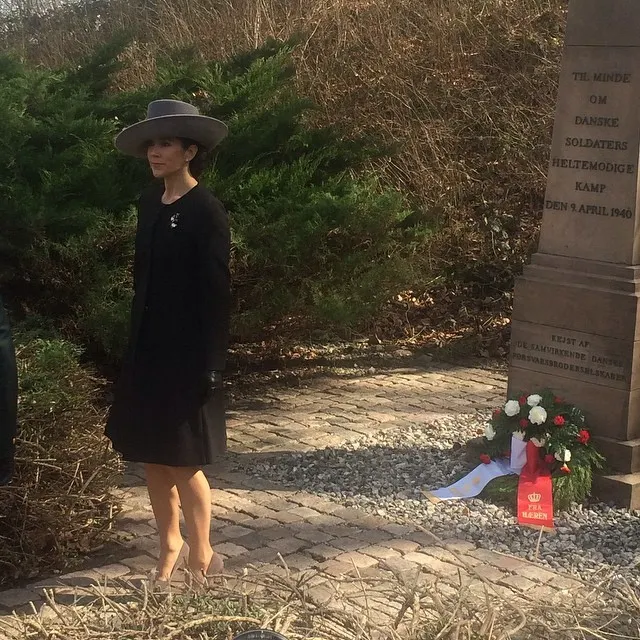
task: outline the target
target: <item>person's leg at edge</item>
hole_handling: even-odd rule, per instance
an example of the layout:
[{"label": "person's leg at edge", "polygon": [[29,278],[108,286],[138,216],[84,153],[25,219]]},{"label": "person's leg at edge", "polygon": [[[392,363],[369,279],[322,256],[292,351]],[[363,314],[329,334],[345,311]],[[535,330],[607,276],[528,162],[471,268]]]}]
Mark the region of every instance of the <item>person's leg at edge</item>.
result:
[{"label": "person's leg at edge", "polygon": [[180,530],[179,522],[180,508],[180,499],[171,467],[154,464],[145,464],[148,492],[159,532],[160,555],[157,567],[157,580],[169,580],[178,560],[184,542]]},{"label": "person's leg at edge", "polygon": [[195,575],[203,575],[208,569],[214,554],[210,541],[211,513],[211,491],[209,483],[203,471],[197,467],[172,467],[173,477],[179,494],[188,535],[189,548],[188,567]]}]

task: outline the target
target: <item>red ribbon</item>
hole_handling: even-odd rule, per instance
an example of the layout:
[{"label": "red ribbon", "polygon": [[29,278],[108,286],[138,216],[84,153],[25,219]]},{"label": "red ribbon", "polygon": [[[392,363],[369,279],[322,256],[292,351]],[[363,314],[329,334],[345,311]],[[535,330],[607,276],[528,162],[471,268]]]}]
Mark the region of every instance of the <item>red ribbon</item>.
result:
[{"label": "red ribbon", "polygon": [[550,472],[542,463],[540,455],[540,449],[529,440],[526,445],[526,462],[520,474],[518,488],[518,523],[522,525],[552,529],[554,525],[553,520],[553,508],[552,485]]}]

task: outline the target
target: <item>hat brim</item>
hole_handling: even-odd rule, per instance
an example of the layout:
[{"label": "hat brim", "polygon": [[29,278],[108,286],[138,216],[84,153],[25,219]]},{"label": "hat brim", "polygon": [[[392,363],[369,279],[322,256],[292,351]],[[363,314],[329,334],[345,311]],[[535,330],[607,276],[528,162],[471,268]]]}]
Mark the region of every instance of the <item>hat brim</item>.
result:
[{"label": "hat brim", "polygon": [[206,150],[211,150],[225,138],[228,132],[227,126],[221,121],[207,116],[184,114],[175,114],[147,119],[139,122],[126,128],[117,135],[114,142],[117,149],[125,154],[137,157],[146,157],[146,149],[149,141],[159,138],[187,138],[193,140],[203,146]]}]

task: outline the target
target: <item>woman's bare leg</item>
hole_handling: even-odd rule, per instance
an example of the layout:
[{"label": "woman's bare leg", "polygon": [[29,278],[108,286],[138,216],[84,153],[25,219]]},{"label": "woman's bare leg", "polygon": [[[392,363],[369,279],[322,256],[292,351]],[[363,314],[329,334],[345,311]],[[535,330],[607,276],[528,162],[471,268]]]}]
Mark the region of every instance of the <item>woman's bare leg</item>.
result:
[{"label": "woman's bare leg", "polygon": [[189,545],[189,568],[198,575],[207,570],[214,554],[210,541],[211,511],[211,492],[209,482],[201,469],[196,467],[172,467],[173,477],[180,499],[188,535]]},{"label": "woman's bare leg", "polygon": [[157,567],[157,578],[164,581],[169,579],[177,561],[184,542],[179,528],[180,500],[171,467],[153,464],[145,464],[148,492],[158,528],[160,547],[160,555]]}]

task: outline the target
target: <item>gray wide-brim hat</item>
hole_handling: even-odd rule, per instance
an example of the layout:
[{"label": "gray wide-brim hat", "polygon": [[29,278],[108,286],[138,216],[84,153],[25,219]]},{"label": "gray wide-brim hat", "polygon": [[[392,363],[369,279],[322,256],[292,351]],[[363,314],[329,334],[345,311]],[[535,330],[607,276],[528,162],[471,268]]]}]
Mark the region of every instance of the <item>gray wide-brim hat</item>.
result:
[{"label": "gray wide-brim hat", "polygon": [[148,106],[146,119],[127,127],[117,135],[114,142],[117,149],[125,154],[145,158],[148,141],[159,138],[187,138],[196,142],[207,150],[211,150],[226,137],[228,130],[227,126],[221,121],[211,117],[201,115],[196,107],[190,104],[176,100],[163,99],[151,102]]}]

